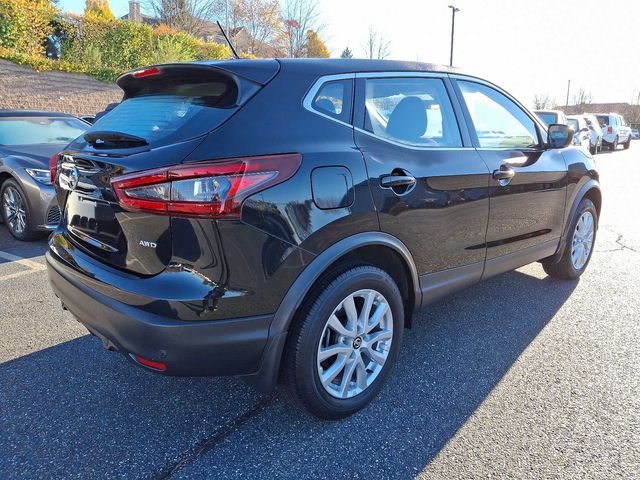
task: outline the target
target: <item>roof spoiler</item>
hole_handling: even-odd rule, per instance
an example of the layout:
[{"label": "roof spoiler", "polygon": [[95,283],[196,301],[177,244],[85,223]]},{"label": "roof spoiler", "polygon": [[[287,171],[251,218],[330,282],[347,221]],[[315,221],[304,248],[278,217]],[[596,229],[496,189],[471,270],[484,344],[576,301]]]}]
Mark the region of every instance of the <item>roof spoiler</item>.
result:
[{"label": "roof spoiler", "polygon": [[257,60],[239,59],[240,60],[188,62],[153,65],[129,71],[123,74],[116,80],[116,84],[126,92],[136,89],[135,85],[145,78],[169,73],[174,75],[181,71],[189,71],[189,73],[200,70],[204,73],[211,73],[216,70],[227,75],[240,77],[263,86],[271,80],[280,71],[280,63],[274,59]]}]

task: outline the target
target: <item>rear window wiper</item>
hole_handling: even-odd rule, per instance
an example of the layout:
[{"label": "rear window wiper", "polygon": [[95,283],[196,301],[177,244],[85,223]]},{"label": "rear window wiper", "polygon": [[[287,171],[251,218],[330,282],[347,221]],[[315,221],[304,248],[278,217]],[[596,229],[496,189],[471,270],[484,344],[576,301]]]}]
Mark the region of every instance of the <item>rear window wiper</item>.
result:
[{"label": "rear window wiper", "polygon": [[148,142],[144,138],[120,132],[108,131],[94,131],[85,134],[83,137],[89,144],[95,148],[132,148],[136,147],[147,146]]}]

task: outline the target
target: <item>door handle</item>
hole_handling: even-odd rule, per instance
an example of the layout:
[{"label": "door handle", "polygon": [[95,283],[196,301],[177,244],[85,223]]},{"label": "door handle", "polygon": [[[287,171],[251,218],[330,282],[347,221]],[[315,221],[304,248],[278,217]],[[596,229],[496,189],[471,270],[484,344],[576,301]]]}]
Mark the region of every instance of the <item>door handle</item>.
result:
[{"label": "door handle", "polygon": [[380,178],[380,183],[382,187],[387,188],[393,188],[405,186],[413,186],[416,182],[416,178],[412,176],[408,175],[387,175]]},{"label": "door handle", "polygon": [[506,165],[501,165],[500,169],[493,171],[493,178],[497,180],[500,186],[507,186],[512,180],[516,173],[514,169]]}]

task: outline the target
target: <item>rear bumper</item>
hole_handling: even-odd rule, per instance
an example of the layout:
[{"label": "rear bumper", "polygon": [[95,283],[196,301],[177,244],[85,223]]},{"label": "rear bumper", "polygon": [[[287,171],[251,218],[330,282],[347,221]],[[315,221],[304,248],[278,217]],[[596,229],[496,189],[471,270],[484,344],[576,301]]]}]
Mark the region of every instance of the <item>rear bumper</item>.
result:
[{"label": "rear bumper", "polygon": [[91,288],[82,281],[83,274],[67,266],[56,258],[55,253],[47,252],[46,257],[50,284],[67,309],[91,332],[128,357],[138,355],[148,360],[166,364],[165,374],[180,376],[239,375],[255,374],[259,370],[263,353],[267,342],[272,315],[208,321],[180,321],[151,313],[113,299]]}]

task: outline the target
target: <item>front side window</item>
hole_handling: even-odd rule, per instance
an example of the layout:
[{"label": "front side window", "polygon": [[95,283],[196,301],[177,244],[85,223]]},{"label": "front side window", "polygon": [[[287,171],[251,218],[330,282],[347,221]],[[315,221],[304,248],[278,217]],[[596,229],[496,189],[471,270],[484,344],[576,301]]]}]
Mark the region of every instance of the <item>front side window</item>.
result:
[{"label": "front side window", "polygon": [[351,119],[352,89],[353,81],[350,79],[346,80],[337,80],[324,83],[320,88],[314,97],[311,104],[312,108],[319,113],[329,116],[346,123],[350,123]]},{"label": "front side window", "polygon": [[450,101],[442,80],[433,78],[403,78],[366,79],[365,98],[365,129],[379,137],[411,146],[430,147],[461,147],[462,143],[458,127]]},{"label": "front side window", "polygon": [[475,128],[479,143],[481,148],[533,148],[539,145],[537,131],[534,121],[519,107],[507,97],[492,88],[478,83],[466,81],[457,81],[461,90]]}]

